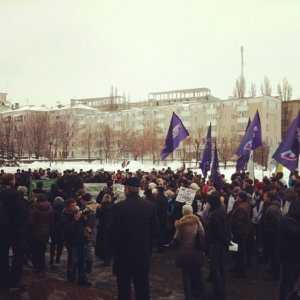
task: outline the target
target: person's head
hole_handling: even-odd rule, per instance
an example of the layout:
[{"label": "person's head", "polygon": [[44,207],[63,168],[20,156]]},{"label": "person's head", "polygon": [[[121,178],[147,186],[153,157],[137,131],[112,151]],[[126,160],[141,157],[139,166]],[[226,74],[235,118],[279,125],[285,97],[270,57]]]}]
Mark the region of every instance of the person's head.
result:
[{"label": "person's head", "polygon": [[66,209],[71,210],[75,208],[77,204],[76,203],[75,199],[71,198],[69,198],[68,200],[67,198],[65,205],[66,203]]},{"label": "person's head", "polygon": [[241,202],[246,202],[248,200],[248,196],[246,192],[242,191],[238,194],[238,200]]},{"label": "person's head", "polygon": [[92,198],[91,194],[90,193],[86,193],[82,195],[81,200],[84,202],[89,202]]},{"label": "person's head", "polygon": [[17,191],[21,193],[23,197],[26,195],[27,195],[28,190],[26,186],[19,186],[17,189]]},{"label": "person's head", "polygon": [[185,204],[182,208],[182,212],[183,216],[190,215],[194,214],[193,213],[193,209],[191,205],[187,204]]},{"label": "person's head", "polygon": [[47,198],[46,195],[42,194],[39,194],[37,197],[37,203],[40,203],[47,202]]},{"label": "person's head", "polygon": [[64,206],[64,199],[62,197],[59,196],[55,197],[55,198],[53,202],[53,207],[56,208]]},{"label": "person's head", "polygon": [[110,194],[104,194],[103,198],[102,199],[102,203],[111,203],[112,202],[112,198]]},{"label": "person's head", "polygon": [[213,192],[207,196],[207,201],[210,205],[212,209],[213,210],[221,206],[220,193],[218,192]]},{"label": "person's head", "polygon": [[138,194],[139,192],[140,181],[139,180],[137,177],[131,177],[127,179],[125,183],[125,193],[126,195],[131,194]]},{"label": "person's head", "polygon": [[15,176],[13,174],[9,173],[5,174],[4,174],[1,179],[1,184],[7,186],[13,186],[11,187],[15,186]]},{"label": "person's head", "polygon": [[275,193],[272,191],[265,191],[263,194],[263,201],[266,202],[271,202],[275,200],[276,198],[276,193]]}]

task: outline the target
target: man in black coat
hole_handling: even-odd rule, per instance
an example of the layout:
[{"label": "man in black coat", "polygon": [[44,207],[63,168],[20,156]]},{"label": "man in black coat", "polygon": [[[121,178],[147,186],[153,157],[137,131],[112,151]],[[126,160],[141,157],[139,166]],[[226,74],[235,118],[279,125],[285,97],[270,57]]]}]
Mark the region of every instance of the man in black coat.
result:
[{"label": "man in black coat", "polygon": [[[0,235],[1,239],[0,246],[0,291],[7,290],[10,288],[16,288],[21,287],[21,280],[24,256],[25,248],[25,240],[28,218],[28,213],[24,201],[22,201],[21,195],[15,190],[15,179],[13,174],[4,174],[1,181],[0,198]],[[14,255],[12,265],[9,265],[9,249],[13,247]]]},{"label": "man in black coat", "polygon": [[295,283],[300,275],[300,263],[299,259],[300,247],[300,199],[295,199],[291,204],[288,214],[280,219],[280,254],[281,272],[280,287],[280,291],[279,300],[287,300],[294,287]]},{"label": "man in black coat", "polygon": [[225,254],[226,254],[229,242],[229,235],[228,224],[226,218],[226,214],[225,209],[220,200],[220,195],[218,192],[214,192],[208,196],[208,202],[210,206],[209,214],[207,222],[207,238],[209,249],[209,254],[211,271],[212,279],[214,290],[214,299],[220,300],[225,299]]},{"label": "man in black coat", "polygon": [[158,223],[155,211],[155,207],[149,202],[141,199],[138,194],[139,190],[139,180],[134,177],[128,179],[125,186],[126,200],[115,205],[113,209],[113,219],[111,229],[112,246],[114,259],[114,271],[117,277],[118,293],[118,300],[127,300],[131,299],[131,281],[134,284],[136,300],[150,300],[149,276],[152,242],[158,235]]}]

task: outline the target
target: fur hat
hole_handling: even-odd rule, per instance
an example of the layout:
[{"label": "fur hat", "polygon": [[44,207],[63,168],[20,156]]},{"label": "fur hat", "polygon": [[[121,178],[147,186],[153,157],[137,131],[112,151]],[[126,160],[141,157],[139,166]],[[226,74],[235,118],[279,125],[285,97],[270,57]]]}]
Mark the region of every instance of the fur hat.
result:
[{"label": "fur hat", "polygon": [[184,216],[187,215],[193,214],[193,209],[191,205],[187,204],[185,204],[182,208],[182,213]]}]

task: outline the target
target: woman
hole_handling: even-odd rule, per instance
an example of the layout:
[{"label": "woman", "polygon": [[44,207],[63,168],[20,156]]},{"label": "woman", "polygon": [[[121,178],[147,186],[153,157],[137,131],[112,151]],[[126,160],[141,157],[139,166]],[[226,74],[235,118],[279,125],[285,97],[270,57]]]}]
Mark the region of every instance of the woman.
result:
[{"label": "woman", "polygon": [[174,238],[175,242],[178,246],[178,253],[176,259],[176,266],[182,270],[183,283],[184,289],[185,299],[189,300],[193,297],[199,296],[202,286],[201,278],[202,279],[201,274],[204,256],[205,242],[204,244],[205,234],[203,226],[198,217],[194,215],[192,206],[187,204],[182,207],[183,218],[175,222],[176,232]]}]

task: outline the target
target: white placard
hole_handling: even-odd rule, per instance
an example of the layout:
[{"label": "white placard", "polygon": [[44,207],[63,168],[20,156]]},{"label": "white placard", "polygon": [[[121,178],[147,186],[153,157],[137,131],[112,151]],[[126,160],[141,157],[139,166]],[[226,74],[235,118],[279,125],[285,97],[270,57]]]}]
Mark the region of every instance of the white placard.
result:
[{"label": "white placard", "polygon": [[176,199],[177,202],[189,204],[191,205],[195,197],[196,193],[196,191],[192,189],[183,187],[180,187],[179,192]]},{"label": "white placard", "polygon": [[84,187],[86,192],[92,195],[92,198],[96,198],[100,191],[102,191],[108,185],[105,183],[84,183]]},{"label": "white placard", "polygon": [[125,186],[121,184],[113,184],[112,189],[113,187],[113,192],[115,193],[120,192],[124,192],[125,190]]}]

